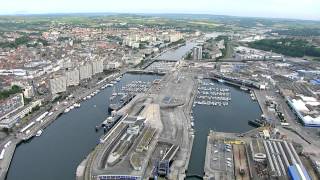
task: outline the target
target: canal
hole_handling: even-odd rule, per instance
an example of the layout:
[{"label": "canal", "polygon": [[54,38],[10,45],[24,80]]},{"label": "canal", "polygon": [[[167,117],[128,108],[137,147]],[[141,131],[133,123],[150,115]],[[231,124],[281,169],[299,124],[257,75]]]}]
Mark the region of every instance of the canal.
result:
[{"label": "canal", "polygon": [[183,58],[183,56],[185,56],[191,49],[197,45],[196,43],[192,42],[186,42],[186,44],[185,45],[173,50],[167,51],[167,52],[163,54],[159,57],[156,59],[162,60],[166,60],[177,61]]},{"label": "canal", "polygon": [[[101,135],[103,134],[102,130],[95,133],[95,126],[100,124],[108,117],[107,110],[109,103],[109,98],[112,93],[112,88],[106,88],[89,100],[81,103],[81,107],[61,116],[47,128],[44,131],[40,137],[36,137],[27,142],[20,144],[17,148],[15,153],[6,179],[9,180],[70,180],[75,179],[75,175],[76,169],[79,164],[91,151],[97,144]],[[151,82],[155,79],[159,78],[159,76],[153,75],[129,74],[125,74],[121,80],[116,86],[120,89],[120,87],[132,81],[147,81]]]},{"label": "canal", "polygon": [[[252,127],[248,125],[248,120],[256,119],[260,117],[262,112],[261,111],[258,103],[252,100],[249,94],[241,90],[237,87],[231,86],[225,84],[219,83],[215,81],[215,87],[222,88],[229,88],[231,95],[231,101],[228,106],[219,106],[197,105],[193,106],[194,127],[195,131],[195,136],[193,144],[193,147],[188,168],[187,175],[197,175],[204,176],[204,168],[206,148],[207,136],[210,130],[218,131],[223,132],[238,133],[245,132],[252,129]],[[208,83],[212,83],[214,81],[208,80],[204,81]],[[191,180],[196,178],[187,178]]]}]

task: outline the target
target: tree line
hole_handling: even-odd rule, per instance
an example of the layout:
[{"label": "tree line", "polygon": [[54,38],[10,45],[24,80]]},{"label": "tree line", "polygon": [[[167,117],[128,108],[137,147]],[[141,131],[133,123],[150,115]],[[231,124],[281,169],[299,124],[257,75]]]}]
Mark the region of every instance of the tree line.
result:
[{"label": "tree line", "polygon": [[320,57],[320,48],[314,46],[309,44],[307,41],[298,39],[287,38],[284,38],[280,39],[267,39],[256,41],[249,43],[249,47],[266,51],[271,51],[288,56],[296,57],[311,56],[316,57]]}]

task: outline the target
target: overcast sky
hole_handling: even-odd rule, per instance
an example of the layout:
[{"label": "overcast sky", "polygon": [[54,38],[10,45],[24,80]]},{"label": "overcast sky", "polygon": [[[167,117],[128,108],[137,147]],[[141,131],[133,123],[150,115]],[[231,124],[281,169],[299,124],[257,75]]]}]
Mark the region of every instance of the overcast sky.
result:
[{"label": "overcast sky", "polygon": [[0,14],[6,14],[29,13],[33,14],[48,13],[64,13],[87,12],[110,12],[133,13],[193,13],[241,16],[269,17],[305,19],[320,20],[320,0],[0,0]]}]

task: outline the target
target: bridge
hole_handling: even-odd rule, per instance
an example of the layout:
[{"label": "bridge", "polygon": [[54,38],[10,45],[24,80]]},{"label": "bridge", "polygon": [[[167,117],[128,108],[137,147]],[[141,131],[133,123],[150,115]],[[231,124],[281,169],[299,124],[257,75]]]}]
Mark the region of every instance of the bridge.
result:
[{"label": "bridge", "polygon": [[259,83],[247,80],[236,79],[228,77],[222,76],[224,75],[214,74],[214,73],[205,78],[212,79],[214,79],[219,81],[220,80],[222,79],[223,80],[227,83],[233,85],[241,87],[241,86],[251,88],[260,89],[260,87]]},{"label": "bridge", "polygon": [[[230,80],[223,79],[225,83],[238,87],[245,87],[249,89],[250,89],[250,88],[243,84],[230,81]],[[221,79],[216,77],[210,76],[209,76],[204,78],[209,79],[211,79],[219,81]]]},{"label": "bridge", "polygon": [[126,71],[129,73],[138,73],[151,74],[155,74],[164,75],[167,73],[157,71],[153,71],[143,70],[138,70],[133,69]]}]

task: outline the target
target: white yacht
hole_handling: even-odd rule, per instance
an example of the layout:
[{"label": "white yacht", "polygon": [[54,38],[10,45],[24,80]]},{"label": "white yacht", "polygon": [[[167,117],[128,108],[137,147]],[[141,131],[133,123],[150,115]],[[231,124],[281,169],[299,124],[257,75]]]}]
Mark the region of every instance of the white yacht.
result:
[{"label": "white yacht", "polygon": [[37,131],[36,135],[37,137],[41,136],[41,135],[43,132],[42,128],[41,130]]},{"label": "white yacht", "polygon": [[71,109],[67,108],[64,110],[64,113],[68,113],[70,110]]}]

